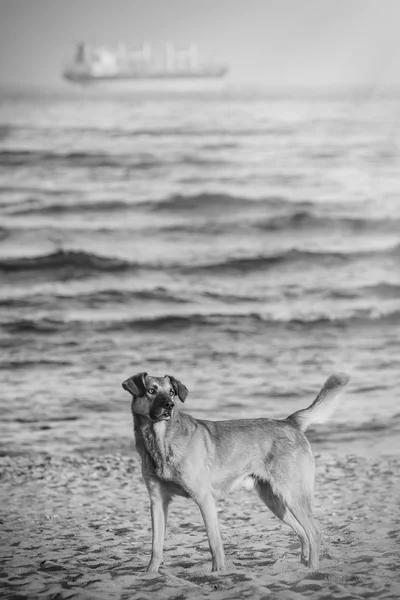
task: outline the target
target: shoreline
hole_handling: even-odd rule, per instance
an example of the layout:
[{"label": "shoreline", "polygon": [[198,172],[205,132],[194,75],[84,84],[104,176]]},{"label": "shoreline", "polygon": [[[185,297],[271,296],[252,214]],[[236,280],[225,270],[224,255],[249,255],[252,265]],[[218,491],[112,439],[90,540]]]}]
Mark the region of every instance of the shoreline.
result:
[{"label": "shoreline", "polygon": [[[108,455],[128,457],[136,455],[131,414],[121,425],[120,415],[110,415],[107,425],[108,433],[107,437],[99,435],[103,424],[98,422],[87,431],[85,438],[72,431],[71,424],[74,428],[77,422],[75,418],[59,420],[39,420],[14,423],[14,429],[10,435],[9,421],[0,426],[0,461],[7,458],[22,459],[32,457],[61,459],[66,456],[74,457],[78,460],[87,457],[96,457],[101,458]],[[397,414],[391,421],[389,426],[383,421],[350,428],[339,423],[330,423],[322,429],[321,425],[308,429],[306,434],[315,457],[349,455],[363,456],[372,459],[396,456],[400,459],[400,450],[396,446],[400,431],[400,422]],[[206,418],[201,416],[188,412],[196,418]],[[216,418],[212,421],[224,420],[225,414],[220,419]],[[53,432],[57,428],[57,437]]]},{"label": "shoreline", "polygon": [[45,455],[12,457],[0,456],[0,528],[2,541],[0,565],[0,588],[3,598],[172,598],[207,597],[217,599],[244,597],[261,598],[270,595],[274,598],[293,600],[304,597],[321,598],[397,598],[400,594],[400,517],[398,503],[400,492],[400,460],[399,456],[371,458],[354,455],[316,454],[315,518],[323,533],[319,570],[313,572],[299,563],[300,546],[296,536],[265,507],[254,493],[239,491],[218,502],[219,521],[227,560],[227,569],[222,573],[211,574],[211,560],[204,525],[194,502],[179,498],[173,501],[168,522],[164,562],[159,574],[145,574],[144,569],[150,554],[151,533],[147,491],[141,477],[139,457],[134,453],[128,457],[120,454],[52,457]]}]

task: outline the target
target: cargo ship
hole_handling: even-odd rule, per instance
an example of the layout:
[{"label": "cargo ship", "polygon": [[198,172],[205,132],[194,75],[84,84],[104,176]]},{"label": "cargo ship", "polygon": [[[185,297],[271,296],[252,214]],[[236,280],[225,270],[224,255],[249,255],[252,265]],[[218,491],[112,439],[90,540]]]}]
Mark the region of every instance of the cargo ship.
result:
[{"label": "cargo ship", "polygon": [[228,71],[228,66],[212,63],[202,63],[199,58],[198,47],[194,44],[190,44],[189,48],[184,50],[177,50],[170,44],[166,44],[165,51],[162,56],[158,56],[153,53],[152,48],[149,44],[144,44],[140,49],[130,50],[122,43],[116,48],[93,46],[82,43],[77,46],[74,58],[66,67],[63,72],[63,78],[69,82],[82,86],[111,90],[118,89],[131,89],[135,90],[146,89],[176,90],[207,89],[221,88]]}]

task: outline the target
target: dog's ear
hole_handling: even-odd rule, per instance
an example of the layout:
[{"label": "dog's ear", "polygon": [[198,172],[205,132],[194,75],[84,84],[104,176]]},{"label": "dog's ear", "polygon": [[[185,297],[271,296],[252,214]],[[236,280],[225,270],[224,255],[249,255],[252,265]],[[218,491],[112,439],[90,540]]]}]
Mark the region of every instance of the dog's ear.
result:
[{"label": "dog's ear", "polygon": [[142,372],[131,377],[126,380],[122,383],[122,387],[129,392],[134,396],[138,396],[140,397],[144,395],[146,390],[144,382],[145,377],[147,376],[147,372]]},{"label": "dog's ear", "polygon": [[176,395],[178,395],[179,399],[183,402],[184,402],[189,392],[189,391],[184,384],[183,384],[178,380],[175,377],[168,375],[165,376],[170,378],[171,383]]}]

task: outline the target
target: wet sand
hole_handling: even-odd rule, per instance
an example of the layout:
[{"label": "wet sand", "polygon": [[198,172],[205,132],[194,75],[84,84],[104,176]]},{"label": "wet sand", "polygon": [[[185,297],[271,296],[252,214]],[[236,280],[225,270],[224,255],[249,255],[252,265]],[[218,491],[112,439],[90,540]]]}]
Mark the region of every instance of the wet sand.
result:
[{"label": "wet sand", "polygon": [[118,455],[52,458],[48,456],[22,457],[1,457],[0,462],[0,503],[1,519],[0,598],[5,598],[160,599],[209,598],[219,600],[227,598],[270,598],[282,600],[336,598],[400,598],[400,460],[397,456],[374,459],[353,455],[316,454],[317,468],[315,516],[323,534],[320,568],[314,572],[299,564],[299,541],[288,527],[277,520],[262,504],[254,493],[241,491],[218,503],[221,530],[227,559],[227,570],[222,573],[212,574],[210,555],[204,527],[198,510],[193,502],[176,498],[171,507],[166,540],[164,563],[159,574],[146,574],[144,570],[149,558],[151,534],[147,492],[141,478],[139,459],[133,452],[131,457]]}]

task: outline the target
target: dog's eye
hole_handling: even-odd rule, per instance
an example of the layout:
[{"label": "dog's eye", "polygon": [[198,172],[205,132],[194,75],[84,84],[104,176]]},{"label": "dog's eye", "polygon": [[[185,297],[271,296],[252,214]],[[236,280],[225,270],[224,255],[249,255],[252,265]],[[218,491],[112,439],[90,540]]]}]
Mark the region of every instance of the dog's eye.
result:
[{"label": "dog's eye", "polygon": [[175,396],[175,392],[172,390],[170,390],[169,395],[171,396]]},{"label": "dog's eye", "polygon": [[155,393],[155,389],[154,388],[150,388],[148,391],[149,394],[153,394]]}]

